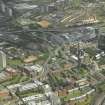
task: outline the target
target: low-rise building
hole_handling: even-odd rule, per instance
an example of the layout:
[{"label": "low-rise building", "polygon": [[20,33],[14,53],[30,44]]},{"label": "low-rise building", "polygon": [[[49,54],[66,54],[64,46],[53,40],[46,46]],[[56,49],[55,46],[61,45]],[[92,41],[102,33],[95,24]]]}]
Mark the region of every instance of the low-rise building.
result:
[{"label": "low-rise building", "polygon": [[21,87],[21,84],[20,83],[16,84],[15,84],[7,86],[7,89],[13,92],[14,94],[17,90],[17,88]]},{"label": "low-rise building", "polygon": [[22,98],[23,102],[26,103],[30,101],[36,101],[45,99],[45,95],[41,94],[37,94],[37,95],[30,96],[28,97]]},{"label": "low-rise building", "polygon": [[52,105],[51,102],[50,102],[47,100],[40,102],[30,101],[26,104],[28,105]]},{"label": "low-rise building", "polygon": [[88,84],[88,82],[86,78],[82,78],[81,80],[76,81],[76,85],[78,86],[82,86]]}]

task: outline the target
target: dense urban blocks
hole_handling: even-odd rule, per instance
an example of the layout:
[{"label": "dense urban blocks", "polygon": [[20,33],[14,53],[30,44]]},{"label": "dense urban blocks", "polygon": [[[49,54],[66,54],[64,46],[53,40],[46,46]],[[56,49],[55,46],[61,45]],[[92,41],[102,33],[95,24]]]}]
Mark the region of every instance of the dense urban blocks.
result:
[{"label": "dense urban blocks", "polygon": [[0,105],[92,105],[104,105],[105,101],[105,51],[104,53],[105,48],[104,37],[105,29],[104,25],[105,19],[105,0],[1,0],[0,3]]}]

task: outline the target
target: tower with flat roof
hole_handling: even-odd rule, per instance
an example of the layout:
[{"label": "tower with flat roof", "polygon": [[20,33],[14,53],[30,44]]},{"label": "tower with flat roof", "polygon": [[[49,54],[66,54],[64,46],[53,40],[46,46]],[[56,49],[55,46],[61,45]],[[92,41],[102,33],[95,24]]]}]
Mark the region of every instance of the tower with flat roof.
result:
[{"label": "tower with flat roof", "polygon": [[6,54],[4,52],[0,51],[0,68],[2,69],[6,68]]}]

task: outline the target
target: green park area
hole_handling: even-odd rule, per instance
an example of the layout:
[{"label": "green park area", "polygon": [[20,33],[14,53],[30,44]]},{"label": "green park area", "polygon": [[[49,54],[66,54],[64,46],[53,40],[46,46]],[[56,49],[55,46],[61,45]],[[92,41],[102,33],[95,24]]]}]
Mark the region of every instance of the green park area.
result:
[{"label": "green park area", "polygon": [[22,61],[19,59],[7,59],[7,64],[12,67],[13,67],[17,66],[22,65]]},{"label": "green park area", "polygon": [[72,98],[78,97],[83,95],[90,91],[92,89],[90,87],[86,86],[86,87],[76,90],[69,92],[69,94],[67,96],[63,97],[60,98],[62,99],[66,102],[70,100]]},{"label": "green park area", "polygon": [[25,76],[17,75],[10,78],[10,79],[0,82],[1,85],[6,86],[7,86],[20,83],[24,82],[29,80],[29,77]]}]

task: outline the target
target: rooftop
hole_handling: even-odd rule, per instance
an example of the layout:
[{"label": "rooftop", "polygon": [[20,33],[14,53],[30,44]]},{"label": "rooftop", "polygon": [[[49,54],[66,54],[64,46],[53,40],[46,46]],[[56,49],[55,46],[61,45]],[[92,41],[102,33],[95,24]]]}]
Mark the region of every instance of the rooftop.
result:
[{"label": "rooftop", "polygon": [[37,100],[44,98],[44,95],[42,94],[37,94],[37,95],[26,97],[22,99],[24,102],[32,101]]}]

